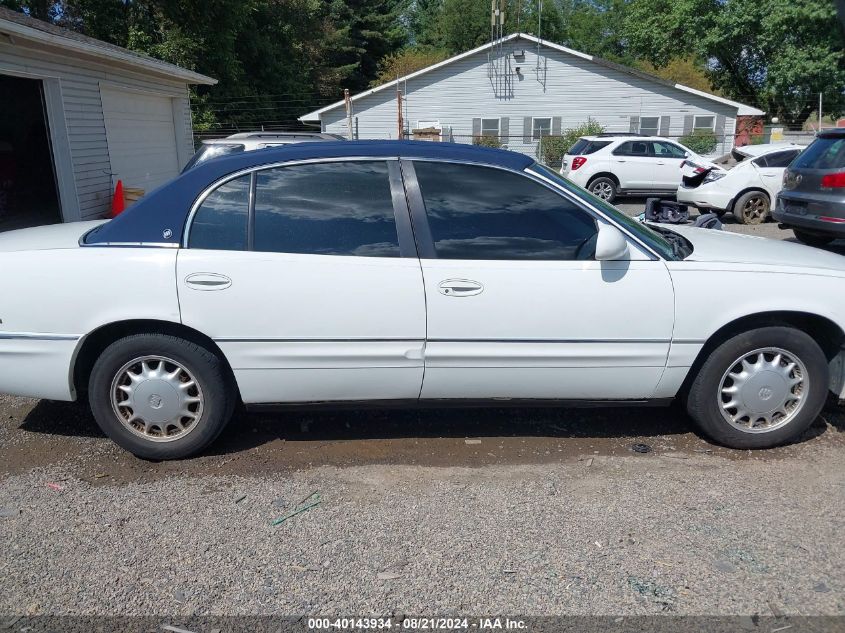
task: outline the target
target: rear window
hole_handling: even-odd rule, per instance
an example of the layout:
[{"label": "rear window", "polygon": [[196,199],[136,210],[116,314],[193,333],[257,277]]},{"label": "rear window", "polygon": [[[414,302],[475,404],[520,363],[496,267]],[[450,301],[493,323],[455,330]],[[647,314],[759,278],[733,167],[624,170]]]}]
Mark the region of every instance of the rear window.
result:
[{"label": "rear window", "polygon": [[244,144],[204,144],[194,155],[185,166],[182,171],[183,173],[213,158],[225,155],[241,152],[245,150]]},{"label": "rear window", "polygon": [[581,138],[569,150],[567,153],[571,155],[589,155],[609,145],[611,141],[606,141],[590,140]]},{"label": "rear window", "polygon": [[817,138],[808,148],[804,150],[792,164],[792,168],[801,169],[839,169],[845,167],[845,138]]}]

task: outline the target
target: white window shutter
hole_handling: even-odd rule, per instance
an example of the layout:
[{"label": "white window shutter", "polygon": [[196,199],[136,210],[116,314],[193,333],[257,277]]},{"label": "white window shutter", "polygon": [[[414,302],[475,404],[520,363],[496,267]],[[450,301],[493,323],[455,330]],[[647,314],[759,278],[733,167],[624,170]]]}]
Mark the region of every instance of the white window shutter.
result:
[{"label": "white window shutter", "polygon": [[632,133],[639,133],[639,124],[640,116],[630,116],[630,124],[629,131]]},{"label": "white window shutter", "polygon": [[480,136],[482,129],[481,118],[472,118],[472,133],[473,137]]},{"label": "white window shutter", "polygon": [[669,135],[670,131],[670,116],[665,115],[660,117],[659,130],[659,135],[665,137]]},{"label": "white window shutter", "polygon": [[523,117],[523,143],[531,143],[532,139],[532,117]]}]

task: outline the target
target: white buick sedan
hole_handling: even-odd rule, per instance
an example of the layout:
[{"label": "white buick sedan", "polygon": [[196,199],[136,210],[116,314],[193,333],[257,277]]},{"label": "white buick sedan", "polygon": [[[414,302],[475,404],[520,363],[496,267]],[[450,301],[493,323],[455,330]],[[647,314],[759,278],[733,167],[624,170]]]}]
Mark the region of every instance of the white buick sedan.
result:
[{"label": "white buick sedan", "polygon": [[0,392],[61,400],[87,399],[99,426],[119,445],[145,459],[180,458],[200,451],[218,436],[239,403],[249,406],[347,402],[408,404],[424,400],[458,404],[471,402],[666,403],[679,397],[705,434],[737,449],[771,447],[799,436],[816,418],[829,392],[844,396],[845,258],[800,245],[706,230],[643,226],[521,154],[459,145],[386,141],[300,144],[218,158],[185,173],[111,221],[31,228],[0,235]]}]

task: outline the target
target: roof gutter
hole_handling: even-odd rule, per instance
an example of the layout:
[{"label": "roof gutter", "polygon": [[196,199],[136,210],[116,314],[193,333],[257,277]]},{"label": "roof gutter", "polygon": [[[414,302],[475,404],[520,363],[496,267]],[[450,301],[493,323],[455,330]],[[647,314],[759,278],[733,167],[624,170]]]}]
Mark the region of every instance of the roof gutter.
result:
[{"label": "roof gutter", "polygon": [[82,54],[99,58],[103,58],[141,68],[167,77],[180,79],[190,84],[213,85],[218,83],[216,79],[191,71],[175,65],[134,54],[128,51],[124,52],[48,33],[17,23],[0,19],[0,32],[25,40],[52,45]]}]

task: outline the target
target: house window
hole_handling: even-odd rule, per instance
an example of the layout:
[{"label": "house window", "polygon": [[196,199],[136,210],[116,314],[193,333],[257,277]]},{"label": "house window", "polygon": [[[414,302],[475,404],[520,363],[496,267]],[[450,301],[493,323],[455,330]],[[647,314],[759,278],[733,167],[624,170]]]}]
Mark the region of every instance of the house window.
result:
[{"label": "house window", "polygon": [[533,118],[532,125],[532,140],[539,140],[544,136],[549,136],[551,133],[551,125],[552,119],[547,117],[545,118]]},{"label": "house window", "polygon": [[713,131],[715,127],[715,116],[711,115],[696,115],[694,118],[693,130],[702,130]]},{"label": "house window", "polygon": [[481,132],[482,136],[493,136],[498,137],[500,134],[500,118],[481,118]]},{"label": "house window", "polygon": [[660,117],[656,116],[640,117],[639,133],[646,135],[657,135],[659,132],[659,125]]}]

